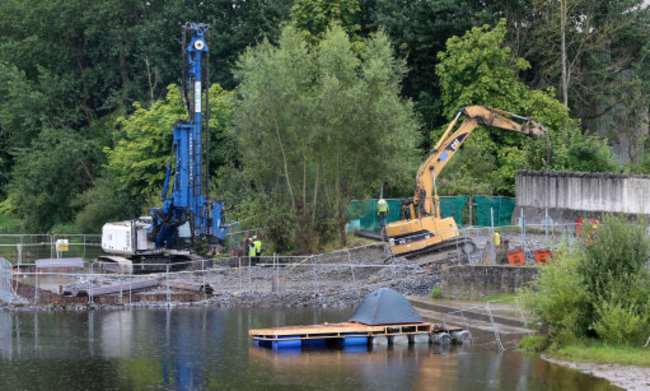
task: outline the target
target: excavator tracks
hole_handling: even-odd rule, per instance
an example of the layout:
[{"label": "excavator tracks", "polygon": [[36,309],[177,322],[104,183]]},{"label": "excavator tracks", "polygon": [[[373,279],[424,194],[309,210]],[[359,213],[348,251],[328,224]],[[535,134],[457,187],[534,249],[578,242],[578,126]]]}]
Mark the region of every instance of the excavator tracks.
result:
[{"label": "excavator tracks", "polygon": [[457,237],[420,250],[404,254],[403,256],[419,266],[427,266],[440,263],[442,261],[451,261],[448,263],[467,263],[470,259],[477,251],[477,246],[471,238],[465,237]]}]

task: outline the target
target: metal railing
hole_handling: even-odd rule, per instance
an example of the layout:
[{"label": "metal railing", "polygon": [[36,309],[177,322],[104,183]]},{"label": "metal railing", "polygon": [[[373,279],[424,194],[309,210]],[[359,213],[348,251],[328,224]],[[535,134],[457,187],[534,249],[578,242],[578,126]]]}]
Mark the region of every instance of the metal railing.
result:
[{"label": "metal railing", "polygon": [[101,235],[89,234],[0,234],[0,255],[16,264],[28,263],[32,260],[46,258],[52,258],[56,257],[56,242],[60,239],[67,239],[69,250],[64,253],[66,257],[78,257],[87,260],[93,259],[100,255],[105,254],[101,248]]},{"label": "metal railing", "polygon": [[[496,349],[500,352],[516,347],[516,341],[511,347],[505,348],[501,336],[504,332],[499,330],[499,322],[495,322],[495,317],[492,305],[498,303],[513,301],[521,319],[522,328],[526,327],[526,320],[525,315],[518,302],[518,298],[508,298],[504,299],[486,301],[485,305],[481,305],[450,312],[443,314],[442,320],[443,327],[447,327],[447,322],[450,317],[455,318],[460,318],[465,330],[474,329],[478,329],[476,322],[480,322],[480,320],[473,323],[471,319],[476,317],[476,315],[487,317],[492,332],[494,336],[494,342]],[[527,328],[525,333],[530,335],[533,332]],[[473,314],[469,321],[467,315]],[[472,336],[472,342],[474,345],[474,340]],[[515,341],[519,339],[517,337]]]},{"label": "metal railing", "polygon": [[4,258],[0,257],[0,301],[11,304],[16,298],[16,295],[14,291],[12,286],[13,274],[13,268],[11,264]]}]

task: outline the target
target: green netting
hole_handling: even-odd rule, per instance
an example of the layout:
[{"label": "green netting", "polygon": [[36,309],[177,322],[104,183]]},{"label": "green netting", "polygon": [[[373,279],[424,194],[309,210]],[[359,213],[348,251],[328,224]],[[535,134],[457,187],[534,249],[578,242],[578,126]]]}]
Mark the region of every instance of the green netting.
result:
[{"label": "green netting", "polygon": [[[377,199],[369,200],[354,200],[350,202],[349,215],[350,224],[348,230],[350,233],[356,230],[375,231],[380,229],[379,219],[376,213],[376,209]],[[462,212],[468,196],[441,198],[441,214],[445,217],[453,217],[458,225],[461,226]],[[387,199],[389,207],[389,212],[387,216],[386,223],[394,222],[399,220],[402,202],[402,199]]]},{"label": "green netting", "polygon": [[466,203],[468,196],[457,196],[459,197],[440,198],[440,203],[441,215],[444,217],[453,217],[455,221],[459,228],[462,228],[462,212]]},{"label": "green netting", "polygon": [[[380,229],[379,219],[376,213],[376,209],[377,199],[372,199],[368,200],[355,200],[351,201],[349,211],[349,217],[350,223],[348,232],[354,232],[354,230],[358,230],[375,231]],[[385,199],[388,203],[389,209],[386,220],[386,223],[394,222],[399,220],[402,201],[399,199]]]},{"label": "green netting", "polygon": [[511,219],[515,206],[515,199],[506,197],[493,197],[475,196],[477,226],[491,226],[491,208],[494,212],[494,226],[505,226],[511,224]]}]

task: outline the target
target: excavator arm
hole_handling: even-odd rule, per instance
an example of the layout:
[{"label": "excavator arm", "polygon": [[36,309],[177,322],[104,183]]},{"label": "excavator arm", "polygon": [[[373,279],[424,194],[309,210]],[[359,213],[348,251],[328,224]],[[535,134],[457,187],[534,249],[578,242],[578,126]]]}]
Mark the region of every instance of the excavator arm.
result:
[{"label": "excavator arm", "polygon": [[[519,116],[508,112],[485,106],[474,105],[461,108],[459,112],[447,128],[440,140],[424,160],[417,173],[416,180],[416,189],[413,201],[419,208],[419,216],[434,215],[440,217],[440,206],[436,188],[436,178],[477,126],[481,125],[498,128],[537,137],[548,132],[545,128],[528,118]],[[461,114],[466,117],[458,128],[454,132],[453,130]]]}]

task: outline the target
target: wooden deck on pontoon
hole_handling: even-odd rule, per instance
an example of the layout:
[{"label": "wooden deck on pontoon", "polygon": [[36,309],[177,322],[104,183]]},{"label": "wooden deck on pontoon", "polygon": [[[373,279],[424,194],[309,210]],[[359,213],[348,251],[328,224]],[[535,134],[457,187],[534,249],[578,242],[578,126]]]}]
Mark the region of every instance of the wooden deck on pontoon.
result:
[{"label": "wooden deck on pontoon", "polygon": [[429,322],[381,325],[377,325],[371,326],[353,322],[344,322],[342,323],[328,323],[316,325],[298,326],[290,326],[249,330],[249,334],[253,340],[269,341],[299,339],[319,339],[338,338],[366,336],[368,337],[381,336],[389,336],[423,334],[434,334],[444,332],[453,332],[462,330],[460,327],[448,326],[444,329]]}]

